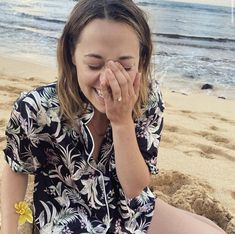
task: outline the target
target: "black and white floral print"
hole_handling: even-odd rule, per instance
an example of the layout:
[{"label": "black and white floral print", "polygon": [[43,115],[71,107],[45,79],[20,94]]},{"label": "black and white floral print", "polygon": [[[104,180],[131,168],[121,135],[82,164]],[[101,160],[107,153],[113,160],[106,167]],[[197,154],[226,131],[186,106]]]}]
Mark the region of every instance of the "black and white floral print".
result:
[{"label": "black and white floral print", "polygon": [[[93,109],[90,104],[87,109],[87,113],[77,119],[77,127],[71,128],[60,116],[60,107],[56,91],[56,83],[34,89],[27,93],[22,93],[14,105],[6,131],[7,145],[4,151],[7,162],[14,172],[35,174],[34,203],[34,218],[35,224],[40,233],[45,234],[51,233],[55,234],[110,233],[138,234],[146,233],[152,219],[155,203],[155,197],[147,186],[138,197],[131,199],[126,198],[117,176],[111,126],[110,124],[104,137],[97,162],[92,156],[94,146],[92,136],[87,125],[93,115]],[[157,82],[153,82],[150,87],[149,104],[145,107],[143,116],[135,120],[136,134],[139,147],[151,174],[157,174],[156,161],[163,121],[162,115],[164,108],[160,91]]]}]

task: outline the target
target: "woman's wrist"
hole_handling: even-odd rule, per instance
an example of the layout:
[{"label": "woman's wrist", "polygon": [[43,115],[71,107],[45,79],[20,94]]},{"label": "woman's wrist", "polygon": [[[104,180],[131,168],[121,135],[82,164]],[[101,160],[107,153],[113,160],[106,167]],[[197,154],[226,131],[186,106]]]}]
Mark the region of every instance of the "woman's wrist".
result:
[{"label": "woman's wrist", "polygon": [[115,122],[111,122],[112,129],[115,130],[120,130],[133,129],[134,127],[134,122],[132,118],[129,118],[125,119],[125,121]]}]

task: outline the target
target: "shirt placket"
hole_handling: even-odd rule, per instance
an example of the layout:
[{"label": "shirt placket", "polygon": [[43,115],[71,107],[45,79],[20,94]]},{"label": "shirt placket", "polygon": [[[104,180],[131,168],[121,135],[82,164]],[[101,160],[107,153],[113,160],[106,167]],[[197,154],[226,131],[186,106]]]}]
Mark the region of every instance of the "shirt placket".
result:
[{"label": "shirt placket", "polygon": [[[94,149],[94,140],[90,131],[87,125],[88,123],[91,119],[93,115],[91,113],[91,117],[87,120],[89,121],[83,122],[81,120],[81,126],[84,137],[85,145],[85,149],[87,156],[86,161],[89,166],[97,173],[100,178],[101,184],[100,182],[100,187],[104,196],[104,202],[106,206],[107,214],[108,216],[107,223],[105,223],[106,227],[106,231],[103,233],[106,233],[110,226],[110,222],[111,218],[110,217],[110,213],[109,209],[107,193],[105,185],[105,181],[104,176],[105,176],[102,171],[100,166],[103,166],[101,165],[96,163],[92,156]],[[112,149],[112,147],[110,147],[110,152]]]}]

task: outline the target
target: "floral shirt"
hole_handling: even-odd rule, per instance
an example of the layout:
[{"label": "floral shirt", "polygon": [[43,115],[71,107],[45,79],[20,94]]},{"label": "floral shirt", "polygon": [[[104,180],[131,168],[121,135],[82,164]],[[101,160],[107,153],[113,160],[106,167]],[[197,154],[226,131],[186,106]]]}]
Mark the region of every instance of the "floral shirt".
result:
[{"label": "floral shirt", "polygon": [[[140,195],[132,199],[127,199],[123,191],[117,175],[116,168],[111,125],[108,127],[102,143],[97,162],[93,159],[92,155],[94,147],[93,139],[87,124],[93,115],[93,108],[89,106],[86,113],[77,120],[77,127],[72,128],[61,119],[59,113],[60,107],[56,90],[56,84],[52,83],[35,89],[27,93],[22,93],[15,103],[6,131],[7,139],[7,145],[4,151],[6,160],[14,172],[35,174],[34,197],[34,222],[39,232],[45,234],[52,234],[111,233],[122,233],[126,234],[141,233],[146,233],[152,219],[155,203],[155,197],[147,186]],[[162,114],[164,109],[160,91],[157,82],[153,82],[150,88],[149,103],[144,109],[144,115],[135,121],[136,136],[140,150],[151,173],[156,175],[157,171],[156,164],[157,154],[163,122]]]}]

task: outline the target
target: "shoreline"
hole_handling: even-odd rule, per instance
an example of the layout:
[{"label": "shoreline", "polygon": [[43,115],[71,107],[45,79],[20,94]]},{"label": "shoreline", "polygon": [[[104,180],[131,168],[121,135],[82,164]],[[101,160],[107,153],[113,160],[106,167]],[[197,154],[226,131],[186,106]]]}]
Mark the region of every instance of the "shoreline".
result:
[{"label": "shoreline", "polygon": [[[220,84],[212,84],[214,89],[208,89],[202,90],[201,88],[206,82],[199,80],[192,80],[185,78],[179,77],[179,75],[170,73],[167,73],[162,75],[158,74],[154,75],[159,82],[162,89],[165,89],[171,92],[179,93],[185,95],[200,94],[209,96],[213,96],[219,98],[229,100],[235,100],[235,86],[227,86]],[[4,75],[10,75],[18,77],[34,77],[51,82],[52,78],[56,79],[57,73],[57,66],[51,64],[53,63],[37,62],[40,60],[34,60],[32,61],[28,58],[22,58],[18,56],[15,57],[0,53],[0,74]],[[14,69],[11,68],[14,67]]]},{"label": "shoreline", "polygon": [[[173,76],[169,76],[168,75],[167,80],[160,82],[162,88],[168,90],[172,92],[180,93],[184,95],[195,95],[200,94],[208,96],[215,96],[213,97],[229,100],[235,100],[235,86],[229,86],[225,87],[224,85],[220,84],[213,84],[209,83],[199,80],[188,80],[184,78],[176,78]],[[213,89],[202,89],[202,86],[206,84],[213,85]]]},{"label": "shoreline", "polygon": [[[163,85],[162,90],[164,102],[166,107],[164,115],[165,122],[160,145],[158,159],[158,167],[160,170],[160,174],[154,178],[153,186],[154,185],[159,196],[174,205],[183,208],[205,215],[218,223],[225,228],[229,227],[231,229],[226,229],[228,234],[235,232],[235,219],[230,217],[235,216],[235,192],[234,185],[235,173],[234,169],[235,165],[235,141],[234,137],[235,127],[235,100],[222,99],[202,93],[186,93],[178,91],[173,91]],[[32,89],[34,87],[55,81],[56,71],[55,67],[45,66],[22,60],[13,59],[6,57],[0,55],[0,103],[1,107],[0,130],[0,174],[5,164],[2,150],[5,146],[5,141],[4,132],[13,104],[20,92]],[[193,208],[194,200],[188,201],[193,197],[204,200],[208,202],[198,210]],[[230,219],[221,218],[227,215]]]},{"label": "shoreline", "polygon": [[36,62],[30,61],[27,59],[21,59],[17,57],[13,57],[0,54],[0,73],[1,75],[10,76],[14,76],[20,78],[28,78],[32,77],[39,78],[44,81],[46,82],[55,79],[57,75],[57,70],[56,66],[48,65],[41,63],[41,64]]}]

